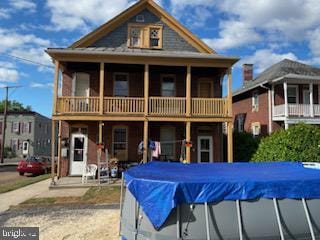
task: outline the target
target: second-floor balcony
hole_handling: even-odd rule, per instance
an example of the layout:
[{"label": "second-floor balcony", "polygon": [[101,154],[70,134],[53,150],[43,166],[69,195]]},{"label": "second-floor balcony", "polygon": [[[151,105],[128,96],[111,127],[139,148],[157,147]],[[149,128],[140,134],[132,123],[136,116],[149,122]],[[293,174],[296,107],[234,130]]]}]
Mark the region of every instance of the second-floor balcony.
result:
[{"label": "second-floor balcony", "polygon": [[[102,106],[100,103],[100,97],[58,97],[57,102],[57,114],[88,114],[119,115],[134,115],[163,116],[180,117],[187,116],[187,99],[183,97],[148,97],[148,108],[145,112],[145,99],[140,97],[105,97]],[[201,117],[228,117],[228,102],[226,98],[191,98],[190,107],[190,116]],[[103,107],[103,111],[99,111],[101,106]]]},{"label": "second-floor balcony", "polygon": [[311,117],[320,116],[320,105],[318,104],[312,104],[314,105],[306,104],[288,104],[288,108],[287,110],[285,104],[281,104],[283,105],[278,105],[274,106],[274,117],[285,117],[287,114],[287,117]]}]

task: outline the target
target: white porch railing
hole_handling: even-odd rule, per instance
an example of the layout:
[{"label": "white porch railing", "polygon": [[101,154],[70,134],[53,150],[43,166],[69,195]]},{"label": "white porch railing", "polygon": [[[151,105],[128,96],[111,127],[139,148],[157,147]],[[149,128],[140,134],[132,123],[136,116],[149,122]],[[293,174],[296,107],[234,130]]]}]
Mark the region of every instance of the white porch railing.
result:
[{"label": "white porch railing", "polygon": [[[310,104],[288,104],[288,116],[307,117],[311,117],[311,108]],[[285,116],[285,106],[283,103],[282,105],[278,105],[274,106],[274,112],[273,110],[274,117],[278,117]],[[313,108],[314,116],[320,116],[320,105],[313,105]]]}]

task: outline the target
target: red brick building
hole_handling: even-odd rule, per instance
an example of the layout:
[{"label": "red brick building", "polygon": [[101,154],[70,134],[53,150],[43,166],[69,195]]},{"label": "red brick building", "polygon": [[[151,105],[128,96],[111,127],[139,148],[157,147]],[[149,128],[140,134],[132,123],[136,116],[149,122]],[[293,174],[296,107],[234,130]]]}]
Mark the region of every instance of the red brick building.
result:
[{"label": "red brick building", "polygon": [[[220,55],[205,44],[151,0],[141,0],[116,17],[79,40],[67,48],[46,49],[56,64],[53,115],[53,121],[59,123],[58,154],[58,176],[80,175],[88,162],[98,164],[106,159],[106,152],[112,158],[116,158],[123,163],[138,162],[142,160],[146,162],[151,160],[148,148],[143,148],[141,153],[138,153],[138,147],[142,141],[144,146],[149,146],[149,139],[161,143],[160,160],[185,160],[189,162],[207,162],[222,161],[222,123],[228,123],[228,161],[232,162],[232,120],[231,67],[239,59]],[[228,74],[228,97],[222,97],[222,80]],[[58,94],[59,83],[62,87],[62,94]]]},{"label": "red brick building", "polygon": [[304,122],[308,124],[320,124],[320,96],[319,92],[320,86],[320,69],[309,65],[285,59],[269,68],[253,79],[253,65],[249,64],[243,65],[243,84],[242,88],[233,93],[233,109],[234,127],[236,131],[244,131],[253,133],[255,135],[267,135],[282,127],[287,129],[290,124],[295,124],[300,122]]}]

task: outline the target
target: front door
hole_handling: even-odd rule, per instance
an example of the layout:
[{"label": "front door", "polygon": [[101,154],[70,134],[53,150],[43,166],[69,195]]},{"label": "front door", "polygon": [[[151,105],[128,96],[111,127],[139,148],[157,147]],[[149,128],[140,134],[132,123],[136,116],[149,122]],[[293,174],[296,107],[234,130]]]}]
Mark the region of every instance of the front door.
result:
[{"label": "front door", "polygon": [[212,136],[199,136],[198,139],[198,162],[201,163],[206,163],[213,162],[213,140]]},{"label": "front door", "polygon": [[71,144],[70,165],[70,175],[73,176],[77,176],[82,175],[84,169],[87,163],[87,135],[80,133],[76,133],[78,134],[72,134],[71,140]]}]

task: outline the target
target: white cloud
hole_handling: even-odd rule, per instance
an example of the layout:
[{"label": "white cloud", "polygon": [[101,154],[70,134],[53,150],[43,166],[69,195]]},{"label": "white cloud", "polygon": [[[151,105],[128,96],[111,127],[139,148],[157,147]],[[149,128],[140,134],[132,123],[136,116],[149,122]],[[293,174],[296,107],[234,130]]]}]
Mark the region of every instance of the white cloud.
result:
[{"label": "white cloud", "polygon": [[80,0],[76,1],[54,0],[47,0],[47,6],[51,13],[51,22],[53,25],[53,29],[58,31],[63,30],[73,31],[74,30],[82,30],[82,32],[89,31],[88,27],[96,26],[105,22],[113,17],[122,11],[136,1],[130,0],[119,0],[110,2],[105,0]]},{"label": "white cloud", "polygon": [[294,53],[290,52],[284,53],[276,53],[269,49],[260,49],[255,52],[252,56],[247,56],[242,59],[236,66],[241,68],[242,64],[247,63],[254,64],[254,70],[256,74],[258,74],[265,70],[267,68],[274,64],[283,60],[284,59],[288,59],[296,61],[298,61],[297,57]]},{"label": "white cloud", "polygon": [[35,82],[31,82],[29,86],[31,87],[29,88],[51,88],[49,89],[53,88],[53,84],[51,83],[45,83]]},{"label": "white cloud", "polygon": [[5,68],[16,68],[16,65],[13,63],[5,61],[0,61],[0,67]]},{"label": "white cloud", "polygon": [[0,19],[6,19],[10,18],[10,14],[8,9],[0,8]]},{"label": "white cloud", "polygon": [[0,51],[4,51],[9,49],[7,48],[15,48],[23,46],[32,45],[36,45],[46,47],[51,45],[50,41],[42,38],[40,38],[32,34],[25,34],[17,33],[17,32],[2,28],[0,28],[0,36],[1,42],[0,47]]},{"label": "white cloud", "polygon": [[320,28],[318,28],[315,30],[310,32],[309,35],[309,47],[312,53],[315,57],[320,58]]},{"label": "white cloud", "polygon": [[320,19],[320,1],[316,0],[288,0],[284,1],[274,0],[226,0],[222,1],[210,0],[171,0],[172,12],[178,15],[187,14],[184,10],[190,7],[195,11],[195,9],[200,9],[204,7],[211,9],[213,13],[220,13],[222,17],[219,25],[220,31],[218,37],[210,39],[205,39],[208,44],[217,49],[224,50],[236,47],[240,47],[257,42],[262,34],[265,41],[280,43],[290,41],[294,42],[308,40],[306,33],[311,30],[312,31],[319,25]]},{"label": "white cloud", "polygon": [[35,3],[33,1],[29,0],[10,0],[10,2],[9,2],[11,6],[15,9],[20,10],[27,10],[31,12],[35,12],[36,11],[36,7],[37,7]]},{"label": "white cloud", "polygon": [[214,49],[219,50],[227,49],[241,46],[258,42],[262,40],[262,37],[252,28],[244,22],[236,21],[224,21],[226,22],[221,22],[220,27],[221,29],[219,38],[207,39],[209,38],[203,39],[208,45]]},{"label": "white cloud", "polygon": [[0,82],[16,82],[18,80],[19,76],[19,74],[17,70],[16,69],[12,69],[0,67]]}]

